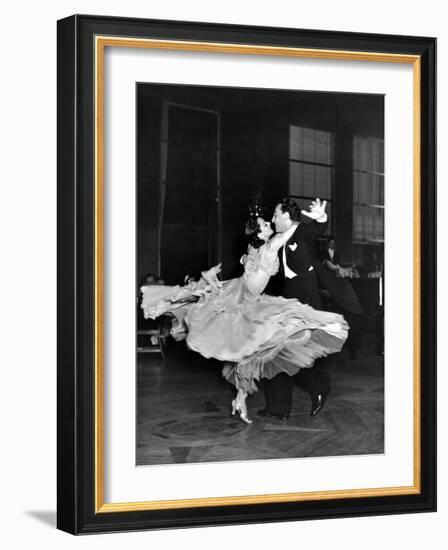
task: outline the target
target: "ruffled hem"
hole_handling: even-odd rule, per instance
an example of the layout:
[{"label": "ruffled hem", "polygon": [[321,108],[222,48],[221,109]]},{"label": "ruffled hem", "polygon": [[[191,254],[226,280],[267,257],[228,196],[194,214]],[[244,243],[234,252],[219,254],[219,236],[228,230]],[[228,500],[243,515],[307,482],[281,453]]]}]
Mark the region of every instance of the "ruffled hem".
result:
[{"label": "ruffled hem", "polygon": [[256,382],[263,378],[272,378],[281,371],[294,376],[301,368],[310,368],[316,359],[340,351],[348,335],[348,325],[340,314],[316,310],[294,299],[250,294],[242,278],[219,282],[216,276],[217,269],[213,269],[204,274],[200,282],[186,287],[142,287],[142,307],[146,317],[154,317],[169,312],[177,318],[176,334],[186,335],[188,347],[207,358],[214,358],[226,363],[223,372],[224,377],[238,388],[244,389],[250,393],[256,390]]},{"label": "ruffled hem", "polygon": [[301,369],[313,367],[315,360],[340,351],[347,337],[346,331],[342,331],[338,336],[328,333],[324,329],[306,330],[293,336],[271,350],[269,350],[264,354],[259,354],[250,361],[243,363],[226,363],[221,371],[224,378],[238,389],[242,389],[251,394],[258,390],[257,384],[262,378],[271,379],[281,372],[294,377]]}]

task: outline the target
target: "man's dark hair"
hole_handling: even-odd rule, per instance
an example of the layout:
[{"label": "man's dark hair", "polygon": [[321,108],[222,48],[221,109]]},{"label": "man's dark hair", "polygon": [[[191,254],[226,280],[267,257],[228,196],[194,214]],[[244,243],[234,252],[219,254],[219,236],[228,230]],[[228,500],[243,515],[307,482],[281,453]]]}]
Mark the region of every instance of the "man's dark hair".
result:
[{"label": "man's dark hair", "polygon": [[248,239],[250,245],[254,247],[254,248],[258,248],[263,245],[265,241],[258,237],[258,233],[260,233],[261,229],[258,222],[258,218],[252,217],[247,221],[245,228],[245,234]]},{"label": "man's dark hair", "polygon": [[300,221],[301,217],[301,209],[299,205],[293,200],[289,198],[284,198],[278,203],[280,206],[283,213],[289,213],[291,221]]}]

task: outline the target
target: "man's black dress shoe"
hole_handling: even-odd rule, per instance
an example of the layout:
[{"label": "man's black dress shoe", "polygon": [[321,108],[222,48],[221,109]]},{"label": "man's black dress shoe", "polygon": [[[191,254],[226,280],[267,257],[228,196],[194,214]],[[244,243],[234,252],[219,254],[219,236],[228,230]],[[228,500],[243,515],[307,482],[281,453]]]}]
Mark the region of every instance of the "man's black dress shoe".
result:
[{"label": "man's black dress shoe", "polygon": [[281,420],[285,420],[289,419],[289,415],[287,415],[275,414],[271,413],[265,409],[262,409],[257,411],[257,415],[263,417],[271,417],[276,418]]},{"label": "man's black dress shoe", "polygon": [[313,417],[317,415],[322,409],[330,392],[330,391],[329,387],[325,392],[318,394],[313,397],[312,402],[310,416]]}]

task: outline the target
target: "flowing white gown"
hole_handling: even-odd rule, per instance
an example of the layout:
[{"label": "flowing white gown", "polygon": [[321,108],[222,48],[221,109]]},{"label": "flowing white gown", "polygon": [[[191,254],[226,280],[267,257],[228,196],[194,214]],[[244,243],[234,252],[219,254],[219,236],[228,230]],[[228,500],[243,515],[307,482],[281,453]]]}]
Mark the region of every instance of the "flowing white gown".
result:
[{"label": "flowing white gown", "polygon": [[270,261],[264,245],[257,249],[250,247],[248,253],[255,261],[255,269],[245,270],[241,277],[221,282],[218,278],[219,265],[203,273],[200,281],[186,286],[142,286],[142,307],[145,318],[155,318],[164,313],[170,312],[176,319],[172,332],[173,336],[178,339],[185,337],[189,347],[207,358],[214,358],[224,362],[223,376],[237,387],[251,393],[257,390],[256,381],[262,378],[271,378],[282,371],[292,376],[303,368],[311,368],[317,358],[340,351],[348,335],[348,325],[342,316],[331,312],[319,311],[294,299],[272,296],[262,293],[271,277],[278,271],[278,257]]}]

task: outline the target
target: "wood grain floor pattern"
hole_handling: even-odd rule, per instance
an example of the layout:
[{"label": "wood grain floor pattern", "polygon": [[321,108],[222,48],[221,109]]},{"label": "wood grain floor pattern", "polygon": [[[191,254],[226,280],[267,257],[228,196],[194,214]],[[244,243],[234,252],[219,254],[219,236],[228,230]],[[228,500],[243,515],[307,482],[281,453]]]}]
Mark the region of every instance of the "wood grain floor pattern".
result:
[{"label": "wood grain floor pattern", "polygon": [[349,360],[343,353],[331,367],[332,386],[330,395],[322,411],[314,418],[309,417],[310,397],[297,387],[294,390],[293,410],[289,421],[258,417],[255,412],[264,406],[263,390],[248,398],[249,413],[254,422],[250,425],[245,424],[236,416],[230,416],[234,388],[221,377],[221,365],[218,361],[208,360],[189,350],[182,343],[170,345],[165,360],[155,354],[140,354],[137,361],[137,434],[136,465],[145,465],[253,460],[371,454],[384,453],[384,380],[383,357],[374,355],[369,349],[363,349],[358,360]]}]

